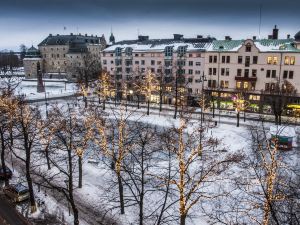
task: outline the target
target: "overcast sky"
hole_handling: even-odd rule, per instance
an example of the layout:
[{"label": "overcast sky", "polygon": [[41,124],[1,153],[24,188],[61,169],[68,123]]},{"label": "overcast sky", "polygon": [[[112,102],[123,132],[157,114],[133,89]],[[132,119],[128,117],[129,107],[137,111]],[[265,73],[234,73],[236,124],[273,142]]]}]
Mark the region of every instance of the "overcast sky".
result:
[{"label": "overcast sky", "polygon": [[44,39],[49,33],[56,34],[78,33],[100,35],[104,34],[107,40],[110,34],[111,27],[117,40],[136,39],[138,32],[151,38],[165,38],[172,37],[173,32],[183,34],[187,37],[193,37],[197,35],[210,35],[220,39],[227,35],[231,35],[234,39],[251,37],[259,34],[259,18],[260,4],[262,9],[261,37],[267,37],[276,23],[280,29],[279,37],[284,38],[289,32],[292,36],[300,30],[300,0],[294,0],[172,0],[0,0],[0,49],[12,49],[17,50],[19,45],[23,43],[28,46],[32,44],[36,45]]}]

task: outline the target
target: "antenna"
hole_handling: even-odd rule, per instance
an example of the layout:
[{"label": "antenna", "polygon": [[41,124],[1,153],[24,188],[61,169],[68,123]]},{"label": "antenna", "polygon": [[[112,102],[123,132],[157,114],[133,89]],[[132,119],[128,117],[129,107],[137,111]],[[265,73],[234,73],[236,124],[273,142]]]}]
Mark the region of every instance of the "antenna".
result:
[{"label": "antenna", "polygon": [[111,24],[111,35],[113,33],[113,29]]},{"label": "antenna", "polygon": [[260,4],[259,7],[259,39],[261,39],[261,31],[262,17],[262,4]]},{"label": "antenna", "polygon": [[138,37],[140,34],[140,29],[138,27],[137,31]]}]

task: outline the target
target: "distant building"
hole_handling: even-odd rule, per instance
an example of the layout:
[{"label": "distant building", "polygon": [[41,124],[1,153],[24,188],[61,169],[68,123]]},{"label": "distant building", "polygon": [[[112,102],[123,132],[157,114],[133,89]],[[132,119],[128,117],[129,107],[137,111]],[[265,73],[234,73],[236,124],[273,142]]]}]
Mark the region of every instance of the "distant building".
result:
[{"label": "distant building", "polygon": [[96,58],[100,61],[100,53],[106,46],[106,41],[104,36],[100,37],[94,36],[93,35],[89,36],[87,34],[83,35],[80,34],[76,35],[71,33],[70,35],[60,35],[58,34],[55,36],[51,34],[46,38],[39,44],[37,49],[32,46],[28,51],[24,59],[24,65],[25,75],[27,79],[36,78],[36,68],[37,62],[40,62],[41,67],[44,78],[54,78],[61,79],[65,78],[69,80],[73,80],[77,77],[72,68],[77,66],[81,66],[82,61],[87,54],[90,54]]}]

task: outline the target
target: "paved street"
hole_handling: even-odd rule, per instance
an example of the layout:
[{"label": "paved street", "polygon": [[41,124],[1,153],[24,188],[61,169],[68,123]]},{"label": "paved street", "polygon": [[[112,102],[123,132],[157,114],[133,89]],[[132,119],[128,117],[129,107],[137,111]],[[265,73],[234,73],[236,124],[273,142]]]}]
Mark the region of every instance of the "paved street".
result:
[{"label": "paved street", "polygon": [[0,224],[7,225],[27,225],[31,224],[27,222],[25,218],[20,215],[15,209],[13,206],[6,198],[1,192],[0,194]]}]

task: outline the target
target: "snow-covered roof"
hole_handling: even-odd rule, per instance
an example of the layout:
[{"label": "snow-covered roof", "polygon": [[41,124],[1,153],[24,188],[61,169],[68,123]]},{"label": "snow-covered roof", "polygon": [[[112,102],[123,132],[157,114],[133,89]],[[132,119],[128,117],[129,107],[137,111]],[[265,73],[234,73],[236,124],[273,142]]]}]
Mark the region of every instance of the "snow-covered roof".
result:
[{"label": "snow-covered roof", "polygon": [[[295,47],[294,44],[294,40],[292,39],[262,39],[260,40],[254,40],[254,45],[258,48],[260,52],[300,52],[300,50]],[[242,47],[246,40],[215,40],[210,44],[206,50],[209,51],[213,51],[220,52],[218,51],[231,52],[236,52]]]},{"label": "snow-covered roof", "polygon": [[116,48],[121,48],[124,52],[126,48],[130,47],[135,52],[147,52],[151,51],[156,52],[162,52],[164,51],[166,47],[173,47],[173,51],[177,51],[178,47],[186,47],[186,51],[205,51],[205,50],[211,42],[216,39],[210,37],[206,38],[191,38],[169,39],[148,39],[148,37],[142,40],[127,40],[115,43],[102,51],[107,52],[112,52],[116,50]]},{"label": "snow-covered roof", "polygon": [[271,135],[275,135],[285,137],[295,137],[296,135],[296,133],[295,128],[286,126],[282,126],[272,125],[274,126],[270,126],[270,133]]},{"label": "snow-covered roof", "polygon": [[[134,52],[163,52],[167,46],[172,46],[175,51],[181,46],[186,46],[188,51],[197,51],[220,52],[236,52],[242,47],[246,40],[226,40],[204,39],[206,40],[198,39],[184,39],[180,40],[166,39],[159,39],[157,40],[149,40],[140,42],[138,41],[125,41],[119,42],[105,49],[104,48],[104,52],[113,52],[117,48],[121,48],[123,53],[127,47],[131,47]],[[297,49],[294,45],[294,39],[263,39],[259,40],[254,40],[254,45],[258,48],[260,52],[300,52],[300,49]]]}]

